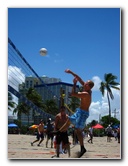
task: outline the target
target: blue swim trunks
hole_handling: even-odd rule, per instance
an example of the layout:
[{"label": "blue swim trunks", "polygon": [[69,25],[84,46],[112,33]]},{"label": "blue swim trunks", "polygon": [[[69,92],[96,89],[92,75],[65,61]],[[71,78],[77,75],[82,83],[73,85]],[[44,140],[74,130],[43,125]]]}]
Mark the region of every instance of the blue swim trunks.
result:
[{"label": "blue swim trunks", "polygon": [[70,122],[75,126],[73,127],[78,128],[82,130],[85,128],[86,120],[89,116],[89,111],[85,111],[80,109],[81,108],[77,108],[75,113],[73,115],[69,116]]}]

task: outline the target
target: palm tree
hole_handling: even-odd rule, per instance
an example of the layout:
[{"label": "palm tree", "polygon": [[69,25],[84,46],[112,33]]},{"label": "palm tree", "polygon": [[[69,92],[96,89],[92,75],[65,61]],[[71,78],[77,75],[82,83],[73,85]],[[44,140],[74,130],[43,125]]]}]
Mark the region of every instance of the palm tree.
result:
[{"label": "palm tree", "polygon": [[114,97],[112,93],[111,88],[113,88],[117,90],[120,90],[120,88],[116,86],[121,85],[119,83],[114,80],[117,79],[117,76],[116,76],[111,73],[107,73],[109,74],[105,74],[104,77],[105,82],[103,82],[102,80],[101,85],[99,89],[104,97],[105,89],[107,92],[107,96],[109,108],[109,123],[110,125],[111,112],[110,99],[110,97],[113,101]]},{"label": "palm tree", "polygon": [[36,106],[42,109],[46,108],[45,107],[45,105],[40,94],[38,94],[36,90],[32,88],[29,88],[26,94],[26,96],[28,99],[29,100],[33,102]]},{"label": "palm tree", "polygon": [[11,108],[15,108],[16,103],[14,101],[13,103],[13,98],[10,92],[8,92],[8,110],[11,110]]},{"label": "palm tree", "polygon": [[[38,107],[42,109],[44,108],[44,105],[41,97],[33,88],[29,88],[29,89],[23,92],[22,95],[23,95],[30,101]],[[35,110],[29,106],[29,105],[22,101],[19,101],[19,103],[15,109],[14,108],[13,114],[16,113],[17,113],[17,114],[20,120],[22,114],[28,115],[27,116],[28,120],[28,124],[29,126],[29,121],[30,111],[33,111],[33,116],[35,119]]]},{"label": "palm tree", "polygon": [[45,111],[50,114],[55,115],[58,113],[58,108],[56,103],[54,99],[49,99],[51,100],[47,100],[44,102],[45,106]]},{"label": "palm tree", "polygon": [[21,116],[22,112],[23,114],[27,115],[28,119],[28,126],[29,124],[29,110],[31,109],[30,106],[29,106],[23,102],[20,102],[17,106],[13,111],[13,114],[17,113],[17,115],[19,118],[20,120]]},{"label": "palm tree", "polygon": [[75,97],[71,97],[70,105],[69,103],[68,105],[69,107],[74,113],[77,107],[78,108],[80,105],[80,99],[79,99]]}]

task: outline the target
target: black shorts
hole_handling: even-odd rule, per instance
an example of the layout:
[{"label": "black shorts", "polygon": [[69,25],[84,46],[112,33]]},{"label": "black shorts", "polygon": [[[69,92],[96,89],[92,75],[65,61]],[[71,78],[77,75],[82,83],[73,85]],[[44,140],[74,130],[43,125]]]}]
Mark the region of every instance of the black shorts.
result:
[{"label": "black shorts", "polygon": [[90,138],[93,138],[93,134],[89,134]]},{"label": "black shorts", "polygon": [[112,133],[110,132],[108,132],[107,135],[108,137],[112,137]]},{"label": "black shorts", "polygon": [[37,133],[37,140],[41,139],[39,138],[44,139],[44,134],[42,132],[41,134]]},{"label": "black shorts", "polygon": [[49,139],[53,140],[54,135],[52,133],[48,132],[47,135],[47,139]]},{"label": "black shorts", "polygon": [[64,144],[68,144],[69,142],[68,136],[67,132],[62,132],[56,136],[56,144],[60,144],[62,141]]}]

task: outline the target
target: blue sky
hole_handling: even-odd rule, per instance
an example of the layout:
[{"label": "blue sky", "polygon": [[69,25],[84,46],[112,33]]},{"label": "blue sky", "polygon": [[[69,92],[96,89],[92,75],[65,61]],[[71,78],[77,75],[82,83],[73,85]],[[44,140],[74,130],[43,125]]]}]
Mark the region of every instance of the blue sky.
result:
[{"label": "blue sky", "polygon": [[[101,94],[98,89],[99,88],[99,84],[104,78],[104,74],[110,72],[118,77],[117,82],[120,82],[120,8],[23,8],[8,8],[8,36],[33,68],[37,72],[39,76],[46,75],[49,77],[53,77],[60,78],[64,82],[72,83],[73,77],[65,73],[64,70],[68,68],[76,73],[83,78],[83,80],[91,79],[95,82],[95,86],[93,90],[93,101],[91,107],[92,112],[95,117],[97,121],[99,114],[104,115],[103,110],[107,110],[107,102],[105,96],[103,99]],[[120,96],[119,92],[113,91],[115,98],[112,104],[112,109],[114,110],[115,106],[120,113]],[[48,52],[47,56],[39,56],[39,50],[43,47],[47,48]]]}]

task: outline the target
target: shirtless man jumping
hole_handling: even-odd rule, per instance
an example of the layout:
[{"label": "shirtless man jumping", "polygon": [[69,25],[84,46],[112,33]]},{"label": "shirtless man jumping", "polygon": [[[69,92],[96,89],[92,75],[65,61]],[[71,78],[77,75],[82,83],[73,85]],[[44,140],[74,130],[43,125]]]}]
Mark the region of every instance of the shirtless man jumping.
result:
[{"label": "shirtless man jumping", "polygon": [[[75,113],[69,117],[65,124],[59,129],[58,133],[61,132],[66,131],[71,123],[75,126],[77,134],[78,139],[80,143],[81,150],[79,156],[78,155],[79,159],[86,151],[85,147],[84,146],[82,131],[85,127],[86,120],[89,116],[89,109],[91,102],[91,89],[93,88],[94,84],[91,80],[89,80],[85,82],[76,74],[71,71],[72,70],[67,69],[65,72],[73,75],[74,76],[73,83],[74,81],[74,85],[72,91],[71,96],[76,97],[81,99],[80,108],[77,108]],[[78,80],[83,87],[83,91],[81,92],[75,92],[77,82]]]}]

